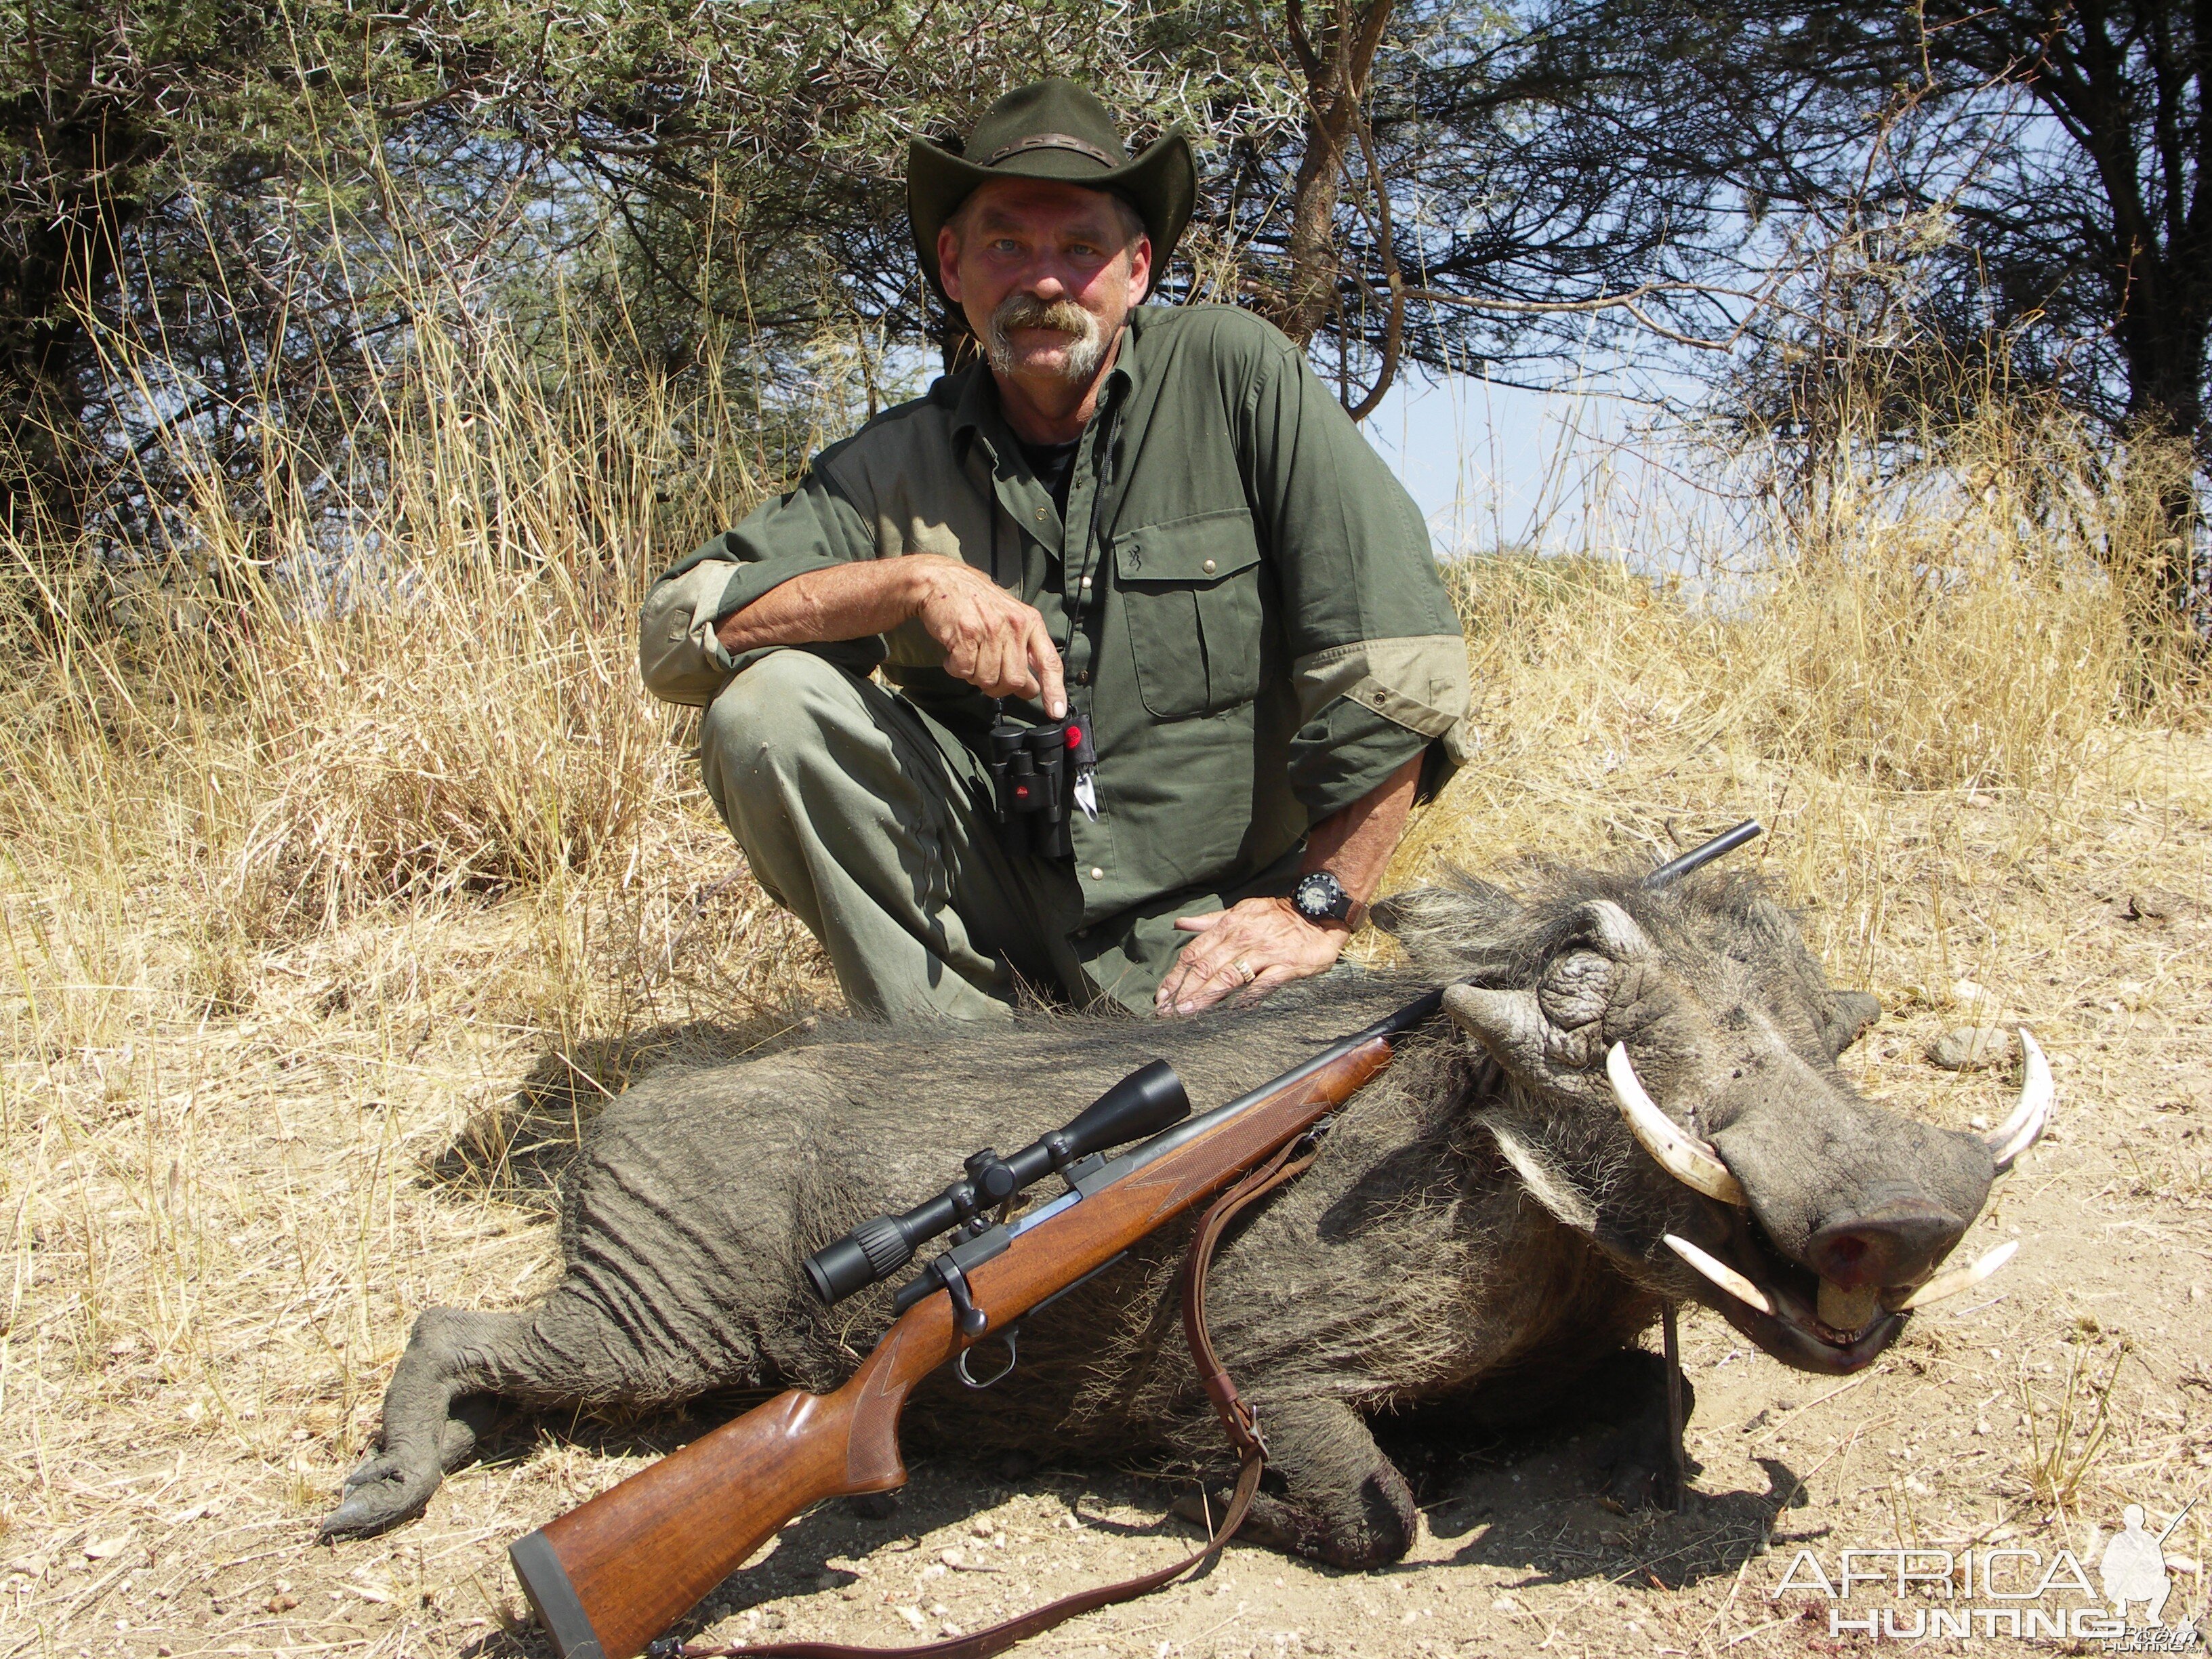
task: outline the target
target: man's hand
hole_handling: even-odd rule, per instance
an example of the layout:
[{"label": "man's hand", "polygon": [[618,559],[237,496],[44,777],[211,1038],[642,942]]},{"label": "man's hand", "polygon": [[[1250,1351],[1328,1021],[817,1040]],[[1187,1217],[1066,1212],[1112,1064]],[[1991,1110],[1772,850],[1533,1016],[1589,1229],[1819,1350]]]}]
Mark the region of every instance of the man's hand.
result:
[{"label": "man's hand", "polygon": [[1280,985],[1326,972],[1337,960],[1351,930],[1340,923],[1308,921],[1284,898],[1258,897],[1243,900],[1226,911],[1177,919],[1176,927],[1199,935],[1183,948],[1156,994],[1156,1012],[1162,1015],[1193,1013],[1241,990],[1255,1000]]},{"label": "man's hand", "polygon": [[[1324,972],[1336,962],[1352,930],[1341,922],[1310,922],[1286,898],[1249,898],[1220,913],[1176,919],[1176,928],[1201,936],[1183,947],[1156,994],[1156,1012],[1162,1015],[1194,1012],[1241,990],[1252,1001],[1282,984]],[[1364,902],[1373,895],[1405,828],[1420,772],[1422,758],[1416,755],[1364,796],[1312,827],[1301,873],[1328,869],[1354,897]]]},{"label": "man's hand", "polygon": [[1040,613],[966,562],[942,556],[915,555],[896,562],[907,567],[917,595],[915,614],[932,639],[946,650],[945,672],[994,697],[1042,698],[1048,718],[1058,719],[1066,713],[1062,662]]}]

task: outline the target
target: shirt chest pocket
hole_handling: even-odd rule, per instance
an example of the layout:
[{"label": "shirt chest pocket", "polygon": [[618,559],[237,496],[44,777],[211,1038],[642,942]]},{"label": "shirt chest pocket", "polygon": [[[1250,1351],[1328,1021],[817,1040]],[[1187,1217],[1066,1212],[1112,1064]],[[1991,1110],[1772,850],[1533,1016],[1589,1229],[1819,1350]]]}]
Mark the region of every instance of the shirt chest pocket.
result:
[{"label": "shirt chest pocket", "polygon": [[1249,513],[1238,510],[1181,520],[1126,532],[1115,538],[1115,568],[1139,690],[1144,706],[1155,718],[1171,719],[1219,713],[1252,701],[1259,690],[1263,621],[1261,560]]}]

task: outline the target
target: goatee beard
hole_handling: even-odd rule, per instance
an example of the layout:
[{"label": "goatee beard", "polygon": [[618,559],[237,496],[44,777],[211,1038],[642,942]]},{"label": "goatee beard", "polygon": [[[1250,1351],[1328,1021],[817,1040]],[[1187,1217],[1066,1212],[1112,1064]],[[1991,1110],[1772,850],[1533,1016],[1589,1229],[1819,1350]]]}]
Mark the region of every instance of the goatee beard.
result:
[{"label": "goatee beard", "polygon": [[1012,375],[1021,365],[1009,336],[1015,328],[1043,329],[1071,337],[1058,376],[1073,385],[1086,382],[1094,375],[1104,356],[1107,341],[1096,317],[1071,301],[1043,301],[1030,295],[1015,293],[1001,301],[990,318],[983,343],[986,357],[994,371]]}]

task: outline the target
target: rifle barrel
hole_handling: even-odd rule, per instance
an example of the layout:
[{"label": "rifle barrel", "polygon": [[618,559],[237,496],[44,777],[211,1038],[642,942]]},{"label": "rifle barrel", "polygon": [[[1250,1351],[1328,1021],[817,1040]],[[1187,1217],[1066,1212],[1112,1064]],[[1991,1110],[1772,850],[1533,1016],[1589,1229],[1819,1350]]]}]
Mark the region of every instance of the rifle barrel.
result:
[{"label": "rifle barrel", "polygon": [[1651,889],[1663,887],[1732,851],[1763,834],[1763,826],[1755,819],[1743,821],[1717,836],[1660,866],[1644,879],[1643,885]]}]

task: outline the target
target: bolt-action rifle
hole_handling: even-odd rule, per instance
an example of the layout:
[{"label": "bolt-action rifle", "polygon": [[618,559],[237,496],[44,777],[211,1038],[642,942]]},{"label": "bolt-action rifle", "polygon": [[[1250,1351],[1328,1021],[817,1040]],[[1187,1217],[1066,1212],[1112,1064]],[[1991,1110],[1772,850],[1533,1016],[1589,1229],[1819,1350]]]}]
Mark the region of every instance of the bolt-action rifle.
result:
[{"label": "bolt-action rifle", "polygon": [[[848,1382],[826,1395],[790,1389],[710,1432],[511,1546],[510,1560],[560,1659],[629,1659],[671,1627],[787,1522],[820,1500],[899,1488],[908,1479],[896,1440],[900,1413],[913,1387],[948,1360],[970,1387],[987,1387],[1014,1365],[1021,1320],[1111,1265],[1133,1244],[1276,1160],[1390,1063],[1395,1042],[1438,1013],[1443,992],[1435,990],[1257,1089],[1195,1117],[1173,1068],[1158,1060],[1124,1079],[1071,1122],[1006,1159],[987,1149],[967,1159],[965,1177],[903,1216],[875,1218],[806,1261],[808,1283],[818,1299],[831,1304],[896,1273],[927,1240],[950,1231],[954,1240],[896,1294],[895,1321]],[[1669,881],[1759,832],[1747,824],[1654,873]],[[1005,1369],[978,1381],[967,1369],[969,1350],[994,1339],[1005,1346]],[[1012,1200],[1048,1175],[1066,1182],[1060,1194],[1013,1216]],[[1235,1391],[1221,1377],[1216,1404],[1227,1423]],[[1255,1455],[1240,1486],[1237,1517],[1259,1468]],[[1186,1297],[1202,1301],[1203,1249]],[[1233,1519],[1218,1530],[1209,1551],[1233,1531]]]},{"label": "bolt-action rifle", "polygon": [[[1071,1123],[1006,1160],[986,1151],[969,1160],[969,1176],[904,1217],[877,1218],[807,1261],[808,1279],[817,1297],[836,1301],[890,1276],[927,1237],[953,1229],[957,1238],[898,1293],[896,1319],[848,1382],[827,1395],[789,1390],[714,1431],[513,1545],[512,1563],[560,1659],[627,1659],[663,1633],[791,1518],[830,1497],[895,1490],[908,1479],[896,1442],[899,1416],[911,1389],[948,1360],[966,1370],[969,1350],[997,1338],[1012,1362],[1022,1318],[1107,1267],[1142,1238],[1203,1203],[1310,1130],[1389,1063],[1395,1042],[1439,1011],[1439,991],[1331,1047],[1258,1090],[1194,1117],[1172,1067],[1156,1060],[1126,1079]],[[1009,1219],[994,1218],[1027,1182],[1057,1172],[1066,1190]],[[1105,1151],[1150,1129],[1159,1131],[1115,1157]]]}]

